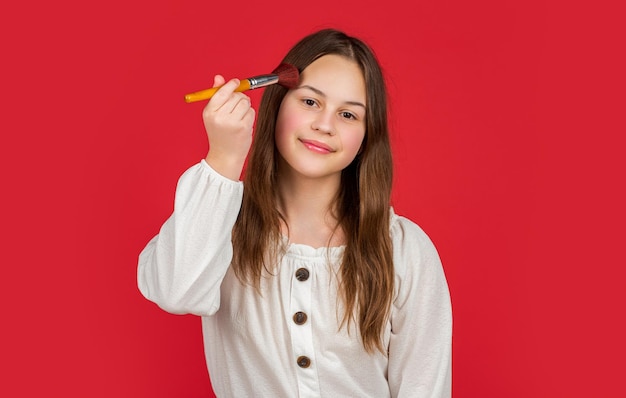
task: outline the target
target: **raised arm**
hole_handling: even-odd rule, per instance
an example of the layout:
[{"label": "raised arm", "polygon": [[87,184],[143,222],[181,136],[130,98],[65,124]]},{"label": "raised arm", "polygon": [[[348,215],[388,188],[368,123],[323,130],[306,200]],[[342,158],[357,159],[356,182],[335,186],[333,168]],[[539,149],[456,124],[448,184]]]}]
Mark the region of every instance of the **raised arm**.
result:
[{"label": "raised arm", "polygon": [[185,172],[180,179],[177,186],[173,213],[163,225],[158,235],[151,240],[140,254],[138,268],[138,286],[144,296],[169,312],[183,314],[212,315],[218,310],[220,303],[220,286],[232,259],[231,231],[239,212],[243,195],[243,185],[238,180],[250,147],[255,111],[251,108],[249,99],[245,94],[233,92],[239,83],[235,78],[224,85],[224,78],[218,75],[215,79],[214,86],[223,85],[208,103],[203,112],[203,119],[209,140],[210,148],[206,158]]}]

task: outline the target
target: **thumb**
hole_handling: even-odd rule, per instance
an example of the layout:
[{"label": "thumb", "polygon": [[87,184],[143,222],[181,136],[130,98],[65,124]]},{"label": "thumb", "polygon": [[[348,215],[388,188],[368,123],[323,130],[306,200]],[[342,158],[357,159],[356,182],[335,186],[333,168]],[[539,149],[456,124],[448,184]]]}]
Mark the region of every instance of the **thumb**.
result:
[{"label": "thumb", "polygon": [[224,77],[223,76],[218,74],[219,75],[215,75],[214,79],[214,83],[213,87],[216,87],[224,85],[225,81]]}]

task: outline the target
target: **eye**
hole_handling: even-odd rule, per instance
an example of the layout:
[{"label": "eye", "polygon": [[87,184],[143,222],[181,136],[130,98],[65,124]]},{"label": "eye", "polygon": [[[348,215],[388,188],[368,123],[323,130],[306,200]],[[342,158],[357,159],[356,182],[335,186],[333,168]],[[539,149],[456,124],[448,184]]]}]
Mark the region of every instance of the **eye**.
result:
[{"label": "eye", "polygon": [[356,115],[353,114],[353,113],[346,111],[344,111],[340,113],[341,117],[348,119],[355,120],[357,119]]},{"label": "eye", "polygon": [[312,107],[316,105],[316,101],[310,98],[306,98],[301,101],[306,105]]}]

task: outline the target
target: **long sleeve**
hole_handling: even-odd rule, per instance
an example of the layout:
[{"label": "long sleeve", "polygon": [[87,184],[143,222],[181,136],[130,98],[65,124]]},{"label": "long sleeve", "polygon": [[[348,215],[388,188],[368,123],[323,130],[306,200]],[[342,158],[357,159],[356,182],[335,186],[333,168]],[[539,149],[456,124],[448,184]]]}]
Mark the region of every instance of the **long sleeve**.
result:
[{"label": "long sleeve", "polygon": [[452,311],[448,286],[437,251],[428,237],[417,225],[402,217],[397,217],[397,222],[392,225],[392,232],[394,247],[394,264],[396,268],[396,292],[391,315],[391,334],[389,346],[389,356],[388,377],[392,397],[447,398],[451,396]]},{"label": "long sleeve", "polygon": [[216,172],[203,160],[183,173],[177,184],[173,213],[162,226],[158,235],[151,239],[139,256],[137,276],[139,289],[146,298],[168,312],[179,314],[189,313],[206,316],[214,314],[220,307],[220,285],[230,265],[232,254],[231,232],[241,206],[243,194],[243,183],[227,179]]}]

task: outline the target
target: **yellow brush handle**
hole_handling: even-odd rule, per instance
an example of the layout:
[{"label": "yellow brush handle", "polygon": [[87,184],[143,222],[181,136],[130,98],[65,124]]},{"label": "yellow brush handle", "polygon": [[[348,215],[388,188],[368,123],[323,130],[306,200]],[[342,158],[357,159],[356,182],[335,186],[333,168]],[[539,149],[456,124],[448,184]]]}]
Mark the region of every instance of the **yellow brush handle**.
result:
[{"label": "yellow brush handle", "polygon": [[[199,91],[185,95],[185,101],[188,103],[204,100],[210,99],[217,91],[221,86],[211,88]],[[235,90],[237,92],[242,92],[246,91],[250,89],[250,81],[247,79],[243,79]]]}]

